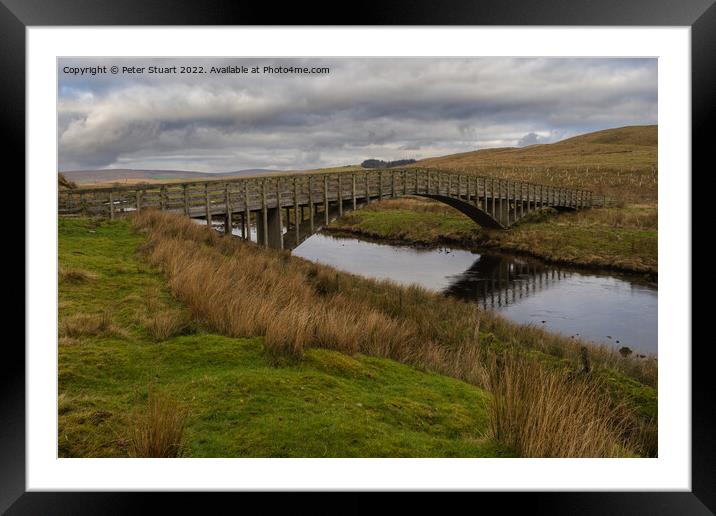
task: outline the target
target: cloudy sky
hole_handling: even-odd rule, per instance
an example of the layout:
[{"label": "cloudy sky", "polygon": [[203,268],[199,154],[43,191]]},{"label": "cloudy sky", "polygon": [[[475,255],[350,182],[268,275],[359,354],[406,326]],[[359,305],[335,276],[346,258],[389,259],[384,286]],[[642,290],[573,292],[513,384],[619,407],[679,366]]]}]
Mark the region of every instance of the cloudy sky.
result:
[{"label": "cloudy sky", "polygon": [[[217,172],[254,168],[299,169],[356,164],[368,158],[392,159],[420,158],[492,147],[547,143],[589,131],[612,127],[657,123],[657,59],[568,59],[448,58],[154,59],[59,59],[58,124],[59,170],[118,168],[189,170]],[[329,73],[298,74],[264,72],[264,66],[328,67]],[[206,74],[148,73],[149,67],[203,66]],[[260,73],[210,73],[211,67],[237,66],[259,67]],[[94,75],[74,73],[64,70],[105,65],[107,72]],[[111,73],[111,67],[145,67],[144,73]]]}]

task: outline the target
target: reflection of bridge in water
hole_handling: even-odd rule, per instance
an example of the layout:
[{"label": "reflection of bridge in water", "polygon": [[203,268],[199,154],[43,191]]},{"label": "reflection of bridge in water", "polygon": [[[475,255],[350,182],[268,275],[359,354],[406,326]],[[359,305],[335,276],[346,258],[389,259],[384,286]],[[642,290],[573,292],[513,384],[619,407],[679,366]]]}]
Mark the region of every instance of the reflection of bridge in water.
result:
[{"label": "reflection of bridge in water", "polygon": [[517,260],[496,255],[481,255],[468,270],[456,277],[454,282],[443,292],[454,297],[471,301],[476,301],[486,309],[502,308],[515,304],[521,300],[546,289],[560,281],[570,277],[572,273],[554,269],[550,269],[536,262]]}]

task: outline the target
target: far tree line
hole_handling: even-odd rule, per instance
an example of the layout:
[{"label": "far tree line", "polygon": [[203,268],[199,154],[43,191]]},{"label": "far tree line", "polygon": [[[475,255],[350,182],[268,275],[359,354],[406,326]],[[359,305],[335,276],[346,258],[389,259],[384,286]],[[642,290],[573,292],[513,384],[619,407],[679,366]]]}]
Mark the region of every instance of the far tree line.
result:
[{"label": "far tree line", "polygon": [[361,167],[374,169],[375,168],[389,168],[407,165],[408,164],[414,163],[417,161],[414,159],[407,159],[391,161],[387,161],[375,159],[367,159],[361,163]]}]

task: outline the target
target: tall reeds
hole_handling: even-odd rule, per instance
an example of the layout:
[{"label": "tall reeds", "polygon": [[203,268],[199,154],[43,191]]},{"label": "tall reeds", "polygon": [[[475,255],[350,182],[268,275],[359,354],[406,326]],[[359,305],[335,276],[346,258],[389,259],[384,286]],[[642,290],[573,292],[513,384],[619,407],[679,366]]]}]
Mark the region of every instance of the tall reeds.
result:
[{"label": "tall reeds", "polygon": [[511,447],[524,457],[613,457],[624,456],[632,446],[627,439],[633,419],[627,406],[612,403],[602,388],[588,376],[550,369],[541,363],[510,353],[493,356],[489,362],[489,389],[492,394],[490,423],[495,438]]},{"label": "tall reeds", "polygon": [[144,411],[135,415],[133,422],[130,428],[130,456],[146,458],[173,458],[182,456],[182,442],[187,414],[185,410],[172,398],[166,394],[160,393],[151,387],[148,391],[146,407]]},{"label": "tall reeds", "polygon": [[[543,453],[552,456],[573,456],[582,453],[609,456],[620,452],[605,435],[614,425],[610,414],[601,411],[596,387],[586,383],[570,383],[567,378],[546,369],[536,369],[526,365],[507,366],[507,376],[499,381],[489,360],[494,346],[539,351],[579,364],[581,346],[588,346],[592,365],[618,368],[647,383],[656,383],[656,366],[649,361],[626,359],[611,349],[557,336],[539,329],[516,325],[490,312],[476,312],[475,305],[431,292],[416,286],[402,287],[387,281],[371,280],[339,272],[331,268],[226,237],[179,216],[149,210],[135,217],[134,226],[148,237],[141,251],[151,264],[164,270],[173,293],[187,305],[194,318],[214,331],[234,337],[265,336],[265,351],[274,361],[299,357],[307,347],[322,347],[351,354],[359,352],[407,363],[487,388],[495,392],[495,433],[526,456]],[[538,426],[540,435],[549,430],[563,431],[563,425],[586,426],[587,430],[573,428],[574,442],[567,440],[564,448],[542,436],[540,444],[529,444]],[[592,444],[579,445],[584,433],[597,432]],[[510,429],[527,421],[531,425],[520,436]],[[538,411],[525,410],[531,403],[537,403]],[[511,397],[517,388],[523,398]],[[555,416],[563,422],[548,421]],[[548,419],[533,422],[532,417]]]}]

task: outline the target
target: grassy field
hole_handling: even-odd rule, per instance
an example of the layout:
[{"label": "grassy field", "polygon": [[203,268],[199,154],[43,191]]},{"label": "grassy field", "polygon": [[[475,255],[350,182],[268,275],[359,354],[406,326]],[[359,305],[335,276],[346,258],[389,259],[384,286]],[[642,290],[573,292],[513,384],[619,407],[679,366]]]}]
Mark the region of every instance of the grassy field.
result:
[{"label": "grassy field", "polygon": [[432,246],[439,245],[455,245],[463,247],[488,247],[527,254],[558,263],[643,273],[654,277],[658,272],[658,220],[656,207],[648,205],[631,205],[620,208],[607,208],[560,214],[552,210],[536,213],[507,231],[497,231],[482,228],[460,212],[436,201],[418,198],[401,198],[372,204],[338,219],[328,227],[328,231],[350,234],[397,243]]},{"label": "grassy field", "polygon": [[430,373],[391,360],[361,355],[350,356],[326,349],[308,349],[303,360],[275,367],[264,351],[264,338],[232,338],[212,333],[193,320],[186,307],[170,293],[160,272],[140,261],[136,251],[145,238],[132,231],[127,221],[100,221],[84,219],[60,219],[59,228],[60,290],[59,391],[59,455],[63,457],[124,457],[134,454],[134,437],[145,413],[149,391],[159,393],[187,414],[181,453],[189,457],[313,457],[508,456],[515,453],[489,436],[488,396],[484,390],[449,377]]},{"label": "grassy field", "polygon": [[[610,349],[552,335],[540,329],[512,324],[490,312],[475,312],[475,306],[418,289],[363,279],[221,236],[181,218],[149,213],[138,220],[134,231],[127,221],[60,220],[60,250],[59,447],[61,456],[109,456],[148,455],[137,449],[156,399],[166,399],[164,414],[186,413],[182,453],[195,456],[569,456],[655,455],[656,451],[656,361],[622,357]],[[580,372],[581,345],[590,353],[593,371],[586,375]],[[252,290],[237,291],[236,285],[252,284]]]}]

